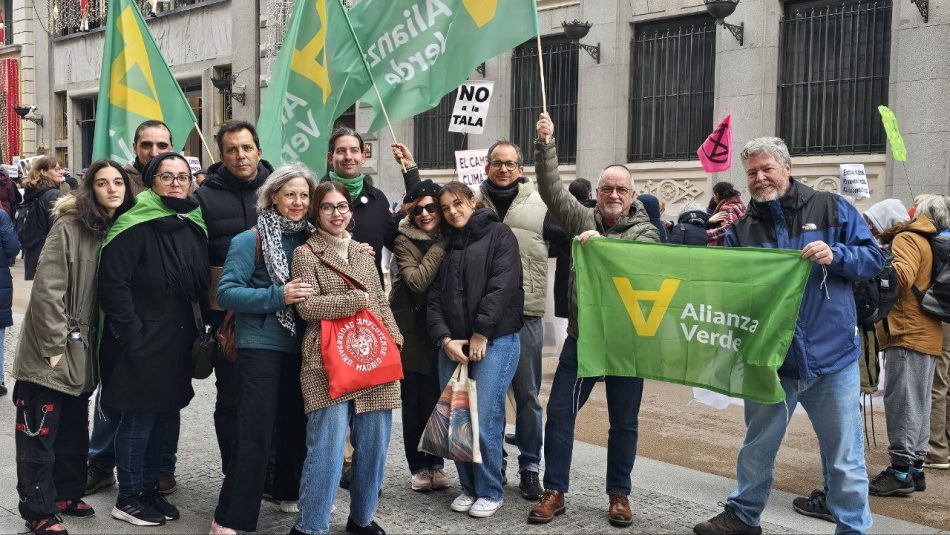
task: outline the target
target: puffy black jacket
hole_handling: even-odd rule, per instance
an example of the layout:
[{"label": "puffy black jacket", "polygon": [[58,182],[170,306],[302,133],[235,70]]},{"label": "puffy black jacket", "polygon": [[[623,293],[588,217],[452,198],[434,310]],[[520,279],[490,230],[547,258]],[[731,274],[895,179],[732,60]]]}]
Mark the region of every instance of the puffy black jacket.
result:
[{"label": "puffy black jacket", "polygon": [[232,175],[222,162],[215,163],[208,169],[208,178],[196,192],[203,218],[208,229],[209,259],[212,266],[223,266],[233,237],[240,233],[253,227],[257,222],[257,191],[273,170],[272,165],[263,159],[259,162],[257,178],[249,182],[242,181]]},{"label": "puffy black jacket", "polygon": [[522,269],[518,243],[511,229],[500,221],[495,213],[487,209],[477,209],[464,229],[452,229],[448,246],[437,277],[429,289],[428,306],[428,319],[429,333],[435,343],[447,336],[453,339],[469,339],[475,333],[481,334],[490,340],[520,331],[522,324],[524,294],[522,283]]},{"label": "puffy black jacket", "polygon": [[704,211],[697,210],[685,212],[678,217],[677,224],[672,227],[668,233],[669,239],[669,243],[678,244],[702,246],[707,245],[706,221],[708,217]]}]

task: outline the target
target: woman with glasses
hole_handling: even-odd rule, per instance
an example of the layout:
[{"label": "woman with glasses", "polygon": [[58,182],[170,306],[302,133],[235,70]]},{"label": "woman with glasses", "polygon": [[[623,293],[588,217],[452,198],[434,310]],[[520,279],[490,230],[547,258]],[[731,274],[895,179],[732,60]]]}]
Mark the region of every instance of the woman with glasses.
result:
[{"label": "woman with glasses", "polygon": [[215,297],[222,308],[236,313],[235,324],[238,413],[236,438],[210,530],[214,535],[233,534],[236,530],[256,532],[271,445],[275,444],[276,462],[272,497],[281,501],[281,511],[296,512],[301,470],[305,454],[305,418],[300,387],[301,354],[300,347],[305,325],[296,314],[294,306],[311,293],[311,286],[290,276],[290,262],[295,248],[303,244],[315,229],[309,220],[311,198],[317,182],[310,170],[299,164],[287,164],[277,168],[258,189],[258,219],[255,227],[236,236],[232,239]]},{"label": "woman with glasses", "polygon": [[478,205],[470,188],[461,182],[450,182],[443,187],[438,199],[443,218],[448,224],[448,245],[438,273],[429,290],[428,299],[428,323],[431,339],[439,348],[438,366],[441,386],[445,387],[459,363],[468,365],[468,374],[478,385],[477,408],[479,420],[479,444],[482,460],[480,464],[455,461],[463,492],[450,504],[453,511],[466,512],[473,517],[490,517],[503,505],[502,448],[505,420],[505,396],[518,364],[520,352],[520,331],[523,325],[524,291],[522,285],[522,265],[517,239],[509,227],[500,222],[495,212]]},{"label": "woman with glasses", "polygon": [[55,202],[63,193],[59,188],[64,181],[64,171],[58,159],[50,156],[36,158],[32,163],[27,178],[22,181],[24,192],[23,204],[18,208],[17,222],[19,235],[24,256],[25,281],[34,279],[40,254],[52,225],[52,209]]},{"label": "woman with glasses", "polygon": [[302,474],[299,505],[300,513],[291,534],[328,533],[330,516],[342,466],[348,428],[355,452],[350,487],[350,508],[346,529],[348,533],[379,534],[385,533],[373,520],[383,479],[392,421],[392,410],[400,407],[399,383],[395,381],[347,393],[337,398],[330,398],[327,373],[322,360],[321,337],[321,320],[346,318],[365,308],[374,313],[400,348],[402,339],[375,267],[373,257],[352,240],[348,229],[352,228],[351,198],[345,186],[335,181],[324,181],[316,188],[313,199],[318,228],[303,246],[297,248],[293,254],[292,277],[310,286],[311,290],[304,300],[296,304],[297,313],[308,323],[302,345],[302,367],[300,379],[307,416],[307,455]]},{"label": "woman with glasses", "polygon": [[440,231],[441,213],[437,200],[440,187],[430,179],[414,184],[403,200],[402,212],[407,216],[398,223],[399,234],[395,239],[393,255],[393,285],[390,297],[391,308],[405,340],[402,353],[404,379],[401,383],[403,436],[406,456],[411,474],[410,485],[412,490],[423,492],[448,488],[448,481],[443,470],[444,462],[442,458],[417,450],[419,441],[441,393],[438,375],[437,354],[428,334],[427,315],[427,301],[428,289],[438,271],[444,255],[444,239]]},{"label": "woman with glasses", "polygon": [[147,189],[137,196],[135,206],[119,218],[104,241],[100,259],[98,292],[103,321],[99,354],[102,375],[101,404],[120,414],[115,437],[115,449],[119,490],[116,504],[111,513],[114,518],[139,526],[157,526],[179,518],[179,511],[158,493],[161,458],[167,426],[190,401],[194,394],[191,383],[191,345],[199,333],[196,324],[207,299],[210,275],[206,228],[196,200],[188,195],[192,178],[188,162],[178,153],[164,153],[154,158],[143,171],[142,178]]}]

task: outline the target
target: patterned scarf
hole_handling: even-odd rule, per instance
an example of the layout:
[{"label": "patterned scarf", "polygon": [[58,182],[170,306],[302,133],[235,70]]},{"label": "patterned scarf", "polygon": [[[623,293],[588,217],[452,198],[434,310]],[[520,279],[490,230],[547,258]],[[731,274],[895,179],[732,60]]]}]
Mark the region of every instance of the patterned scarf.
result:
[{"label": "patterned scarf", "polygon": [[[271,208],[259,213],[257,227],[261,243],[261,254],[272,283],[284,285],[290,280],[290,266],[281,241],[282,236],[306,231],[308,235],[314,231],[314,227],[310,222],[303,220],[298,222],[290,221]],[[295,324],[296,317],[293,305],[288,305],[276,312],[279,323],[293,335],[296,335]]]}]

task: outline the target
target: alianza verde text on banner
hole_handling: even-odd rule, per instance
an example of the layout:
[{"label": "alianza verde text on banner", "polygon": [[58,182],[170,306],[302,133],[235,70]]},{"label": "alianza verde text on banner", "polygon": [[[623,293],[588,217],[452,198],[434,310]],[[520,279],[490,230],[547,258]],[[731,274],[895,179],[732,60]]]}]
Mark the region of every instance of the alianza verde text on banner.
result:
[{"label": "alianza verde text on banner", "polygon": [[[436,106],[444,95],[455,89],[474,72],[479,64],[521,44],[538,33],[536,0],[362,0],[349,11],[349,19],[391,121],[396,122]],[[371,89],[360,100],[372,105],[378,111],[368,131],[373,132],[386,125],[375,91]]]},{"label": "alianza verde text on banner", "polygon": [[109,158],[122,162],[131,161],[135,156],[132,145],[135,129],[145,120],[159,120],[168,125],[177,151],[182,148],[196,123],[194,114],[181,88],[173,76],[136,4],[130,0],[112,0],[109,5],[105,34],[92,159]]},{"label": "alianza verde text on banner", "polygon": [[800,251],[744,248],[690,247],[596,238],[581,246],[575,239],[573,250],[577,284],[579,377],[612,376],[633,376],[699,387],[763,403],[778,403],[785,398],[777,373],[784,360],[794,334],[803,292],[811,265],[800,257]]},{"label": "alianza verde text on banner", "polygon": [[325,173],[328,141],[335,119],[341,115],[363,95],[372,85],[346,20],[346,14],[341,0],[300,0],[295,3],[283,41],[262,99],[262,107],[257,126],[264,156],[273,162],[301,161],[320,176]]}]

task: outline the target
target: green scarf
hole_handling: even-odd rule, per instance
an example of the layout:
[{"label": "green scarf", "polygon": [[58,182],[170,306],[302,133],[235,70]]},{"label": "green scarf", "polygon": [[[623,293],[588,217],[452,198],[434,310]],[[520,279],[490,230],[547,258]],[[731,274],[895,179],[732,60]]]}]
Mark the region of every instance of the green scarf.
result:
[{"label": "green scarf", "polygon": [[[170,215],[176,215],[175,211],[165,205],[159,196],[150,189],[146,189],[137,195],[134,206],[119,217],[115,223],[110,229],[102,245],[103,249],[113,239],[122,232],[129,229],[138,224]],[[207,235],[207,229],[199,207],[186,215]]]},{"label": "green scarf", "polygon": [[345,178],[338,175],[332,171],[328,173],[332,180],[340,182],[345,186],[354,202],[363,190],[364,184],[365,174],[361,174],[354,178]]}]

